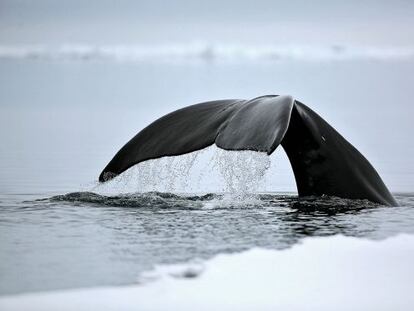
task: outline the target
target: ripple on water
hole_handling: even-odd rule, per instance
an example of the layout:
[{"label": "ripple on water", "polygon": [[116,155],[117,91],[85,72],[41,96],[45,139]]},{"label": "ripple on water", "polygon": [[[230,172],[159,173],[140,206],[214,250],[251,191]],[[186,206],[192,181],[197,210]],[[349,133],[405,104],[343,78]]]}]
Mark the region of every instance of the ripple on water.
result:
[{"label": "ripple on water", "polygon": [[347,200],[333,197],[311,198],[298,198],[294,195],[280,195],[272,193],[257,194],[254,200],[247,199],[236,202],[226,199],[226,194],[191,195],[156,192],[105,195],[89,192],[76,192],[33,201],[16,202],[2,207],[0,226],[1,251],[0,255],[1,267],[0,294],[76,287],[130,284],[137,281],[137,276],[158,264],[173,264],[198,258],[205,259],[220,253],[231,253],[258,247],[281,249],[292,246],[305,237],[315,237],[339,234],[377,239],[401,233],[414,233],[414,210],[411,196],[397,195],[401,207],[384,207],[365,201]]},{"label": "ripple on water", "polygon": [[[206,166],[217,170],[224,181],[221,190],[205,194],[190,194],[176,191],[185,183],[193,186],[194,180],[180,181],[188,176],[198,155],[188,155],[182,166],[177,159],[160,159],[161,162],[147,162],[103,185],[95,186],[87,191],[76,192],[28,201],[22,196],[1,204],[0,233],[0,276],[0,294],[63,288],[129,284],[136,282],[139,274],[157,265],[183,262],[197,258],[206,259],[220,253],[232,253],[256,247],[280,249],[290,247],[304,238],[340,234],[359,237],[383,238],[403,232],[414,233],[414,195],[396,195],[401,207],[386,207],[363,200],[350,200],[329,196],[299,198],[293,194],[260,193],[260,184],[264,181],[269,162],[268,156],[255,152],[230,153],[219,151]],[[164,161],[166,166],[159,167]]]}]

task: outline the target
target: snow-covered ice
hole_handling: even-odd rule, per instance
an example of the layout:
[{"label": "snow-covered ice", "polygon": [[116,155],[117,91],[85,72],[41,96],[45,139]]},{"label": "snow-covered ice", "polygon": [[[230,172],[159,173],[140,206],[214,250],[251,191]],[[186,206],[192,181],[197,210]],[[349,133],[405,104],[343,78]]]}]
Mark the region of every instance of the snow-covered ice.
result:
[{"label": "snow-covered ice", "polygon": [[206,261],[170,266],[160,266],[140,277],[144,282],[139,285],[82,289],[26,294],[0,297],[0,309],[4,311],[11,310],[278,310],[412,310],[414,306],[414,269],[413,265],[414,253],[414,235],[400,235],[383,240],[372,240],[341,236],[309,238],[291,248],[283,250],[255,249],[233,254],[222,254]]}]

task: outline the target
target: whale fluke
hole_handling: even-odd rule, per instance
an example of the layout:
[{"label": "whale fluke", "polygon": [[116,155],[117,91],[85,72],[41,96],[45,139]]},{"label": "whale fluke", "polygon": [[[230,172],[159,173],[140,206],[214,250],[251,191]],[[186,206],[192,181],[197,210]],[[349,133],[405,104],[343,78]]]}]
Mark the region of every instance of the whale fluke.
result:
[{"label": "whale fluke", "polygon": [[122,147],[100,174],[99,181],[104,182],[120,174],[137,163],[166,156],[180,155],[202,149],[214,144],[225,150],[250,150],[264,152],[270,155],[280,144],[284,148],[292,166],[297,186],[299,196],[316,196],[329,195],[352,199],[365,199],[385,205],[396,206],[396,202],[378,174],[365,157],[323,119],[308,107],[289,96],[268,95],[248,100],[233,99],[206,102],[183,108],[158,119],[140,132]]}]

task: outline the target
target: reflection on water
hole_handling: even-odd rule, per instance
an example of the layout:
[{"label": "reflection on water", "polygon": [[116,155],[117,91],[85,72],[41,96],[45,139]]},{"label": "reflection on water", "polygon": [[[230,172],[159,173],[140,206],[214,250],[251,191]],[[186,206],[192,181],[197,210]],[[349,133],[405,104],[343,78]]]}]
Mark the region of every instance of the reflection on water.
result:
[{"label": "reflection on water", "polygon": [[280,249],[292,246],[306,236],[322,236],[339,234],[377,239],[401,233],[414,233],[414,195],[397,195],[401,207],[384,207],[365,201],[355,201],[329,197],[299,199],[292,195],[262,194],[246,201],[228,199],[226,194],[182,195],[155,192],[105,196],[87,192],[78,192],[42,199],[6,196],[1,196],[0,241],[0,294],[86,286],[130,284],[136,282],[140,273],[158,264],[175,263],[198,258],[208,258],[221,252],[234,252],[256,247],[263,247]]}]

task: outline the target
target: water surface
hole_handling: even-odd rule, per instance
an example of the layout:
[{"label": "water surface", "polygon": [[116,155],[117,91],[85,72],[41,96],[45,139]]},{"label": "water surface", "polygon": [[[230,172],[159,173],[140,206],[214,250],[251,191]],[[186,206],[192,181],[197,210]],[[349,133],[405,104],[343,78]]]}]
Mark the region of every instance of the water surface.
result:
[{"label": "water surface", "polygon": [[220,253],[231,253],[258,247],[281,249],[292,246],[306,236],[324,236],[338,234],[375,239],[381,239],[401,233],[414,233],[414,194],[396,195],[401,207],[384,207],[365,201],[355,201],[336,198],[315,198],[297,199],[295,195],[262,194],[241,202],[222,195],[212,194],[197,196],[187,196],[164,193],[152,193],[106,196],[85,192],[78,192],[41,199],[37,199],[38,195],[1,195],[0,251],[0,293],[4,294],[70,288],[110,285],[123,285],[137,283],[139,274],[159,264],[171,264],[188,261],[197,258],[206,259]]},{"label": "water surface", "polygon": [[[133,284],[138,281],[140,273],[160,264],[183,262],[197,258],[206,259],[220,253],[231,253],[256,247],[278,249],[290,247],[304,238],[338,234],[373,239],[381,239],[401,233],[414,233],[414,144],[411,136],[413,111],[411,97],[414,68],[412,60],[282,61],[217,62],[173,63],[71,60],[0,59],[0,295],[81,287]],[[218,177],[205,170],[211,163],[207,161],[196,162],[193,167],[204,173],[201,184],[190,176],[187,184],[193,189],[169,188],[176,185],[171,175],[177,170],[162,171],[159,179],[146,179],[148,188],[141,191],[131,182],[124,192],[115,187],[101,191],[93,185],[102,169],[121,146],[147,124],[164,114],[190,104],[220,98],[252,98],[265,94],[292,94],[318,112],[365,155],[377,170],[399,202],[401,207],[384,207],[370,203],[331,198],[298,200],[295,195],[296,187],[289,163],[281,150],[272,157],[260,196],[243,198],[226,195]],[[167,180],[165,189],[157,189],[160,179]],[[173,163],[168,168],[182,168]]]}]

